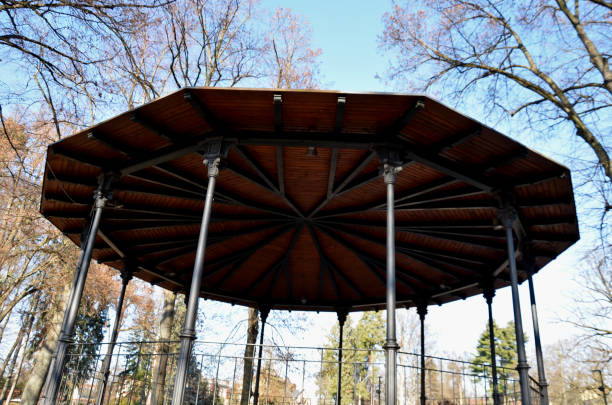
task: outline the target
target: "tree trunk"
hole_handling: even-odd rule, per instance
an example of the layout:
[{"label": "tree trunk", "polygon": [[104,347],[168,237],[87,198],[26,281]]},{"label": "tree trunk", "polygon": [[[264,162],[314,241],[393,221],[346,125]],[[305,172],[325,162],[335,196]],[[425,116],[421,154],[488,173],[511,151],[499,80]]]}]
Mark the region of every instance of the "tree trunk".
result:
[{"label": "tree trunk", "polygon": [[258,334],[258,323],[259,313],[257,309],[249,308],[248,326],[247,335],[247,342],[245,347],[243,375],[241,401],[240,399],[240,405],[248,405],[251,391],[251,384],[253,376],[253,364],[255,349],[255,345]]},{"label": "tree trunk", "polygon": [[162,342],[160,346],[160,354],[155,361],[154,370],[152,374],[152,387],[149,405],[159,405],[164,403],[164,395],[168,354],[170,350],[170,344],[167,342],[171,339],[172,327],[174,322],[175,312],[175,307],[176,293],[164,289],[164,299],[163,310],[160,325],[160,332],[159,337]]},{"label": "tree trunk", "polygon": [[17,367],[17,371],[14,374],[12,384],[5,403],[8,405],[11,401],[15,388],[21,374],[22,369],[24,361],[27,355],[27,346],[29,342],[30,338],[31,331],[33,323],[33,316],[34,315],[30,316],[30,321],[27,327],[28,329],[25,338],[25,342],[22,346],[23,348],[23,352],[20,359]]},{"label": "tree trunk", "polygon": [[0,395],[0,402],[4,399],[6,393],[10,385],[14,378],[13,374],[15,370],[15,366],[21,349],[21,342],[23,338],[24,334],[22,329],[19,334],[15,342],[15,347],[18,348],[14,351],[10,365],[8,369],[8,375],[5,379],[5,382],[2,388]]},{"label": "tree trunk", "polygon": [[41,344],[33,355],[33,367],[28,378],[23,390],[21,398],[21,405],[34,405],[37,403],[42,390],[60,331],[64,312],[70,293],[70,288],[72,283],[68,283],[64,288],[57,300],[58,305],[51,309],[52,313],[50,319],[49,327]]}]

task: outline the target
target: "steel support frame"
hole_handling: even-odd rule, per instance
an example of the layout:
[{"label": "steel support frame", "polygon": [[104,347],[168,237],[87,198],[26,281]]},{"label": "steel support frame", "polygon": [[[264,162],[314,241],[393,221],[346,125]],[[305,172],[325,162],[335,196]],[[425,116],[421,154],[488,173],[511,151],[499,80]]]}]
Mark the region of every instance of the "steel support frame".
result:
[{"label": "steel support frame", "polygon": [[426,405],[426,387],[425,383],[426,377],[425,352],[425,317],[427,313],[427,304],[424,302],[422,302],[417,305],[417,314],[419,315],[420,323],[420,378],[420,405]]},{"label": "steel support frame", "polygon": [[261,319],[261,328],[259,346],[258,356],[255,385],[253,397],[253,405],[258,405],[259,394],[260,378],[262,358],[263,353],[264,339],[264,333],[265,327],[270,310],[270,307],[266,306],[260,306],[259,310]]},{"label": "steel support frame", "polygon": [[89,229],[85,238],[78,263],[68,301],[65,311],[60,332],[47,376],[42,401],[42,405],[51,405],[55,403],[59,391],[69,345],[73,342],[72,338],[74,333],[77,315],[93,253],[95,241],[102,217],[103,210],[107,202],[112,196],[111,190],[118,177],[116,173],[108,173],[100,176],[98,180],[98,187],[94,193],[94,200],[92,218]]},{"label": "steel support frame", "polygon": [[484,297],[486,301],[488,309],[488,317],[489,339],[491,359],[490,357],[492,372],[492,378],[493,400],[494,405],[499,405],[502,403],[498,387],[498,377],[496,360],[495,337],[495,332],[492,309],[492,302],[495,295],[495,290],[492,281],[488,281],[484,289]]},{"label": "steel support frame", "polygon": [[347,311],[342,310],[337,312],[339,328],[338,356],[338,369],[337,386],[336,405],[341,405],[341,392],[342,372],[343,350],[343,328],[347,318]]},{"label": "steel support frame", "polygon": [[122,285],[116,308],[116,313],[111,332],[111,336],[107,351],[101,367],[101,382],[99,388],[95,405],[101,405],[103,404],[109,377],[112,358],[118,335],[126,290],[130,280],[132,279],[133,271],[133,265],[127,260],[124,264],[124,268],[121,273]]},{"label": "steel support frame", "polygon": [[535,347],[538,378],[538,383],[540,387],[540,405],[549,405],[548,388],[548,383],[546,379],[540,334],[534,287],[532,278],[533,270],[533,261],[530,265],[530,274],[528,278],[528,282],[530,298],[530,303],[534,334],[534,341]]},{"label": "steel support frame", "polygon": [[205,154],[204,164],[208,167],[208,185],[206,191],[205,203],[203,212],[196,253],[183,330],[180,335],[180,341],[181,341],[177,363],[177,368],[171,405],[182,405],[184,401],[184,396],[187,380],[188,368],[194,341],[196,337],[195,328],[199,298],[204,268],[206,247],[216,180],[219,174],[223,146],[221,142],[216,142],[209,145],[208,150]]},{"label": "steel support frame", "polygon": [[394,151],[388,151],[381,153],[379,151],[379,159],[383,164],[383,175],[387,190],[387,198],[386,261],[386,298],[387,320],[386,341],[384,345],[386,370],[386,385],[385,383],[386,395],[385,400],[387,405],[396,405],[397,401],[397,393],[396,389],[397,383],[397,354],[399,347],[396,337],[396,300],[395,235],[394,200],[394,188],[399,171],[401,171],[402,165]]},{"label": "steel support frame", "polygon": [[513,227],[518,216],[516,210],[509,204],[507,200],[502,201],[503,206],[499,211],[498,216],[505,230],[506,234],[508,257],[514,318],[517,347],[518,363],[517,368],[519,375],[521,394],[522,405],[531,405],[529,378],[528,372],[529,368],[526,357],[522,319],[518,286],[518,274],[516,262],[513,233]]}]

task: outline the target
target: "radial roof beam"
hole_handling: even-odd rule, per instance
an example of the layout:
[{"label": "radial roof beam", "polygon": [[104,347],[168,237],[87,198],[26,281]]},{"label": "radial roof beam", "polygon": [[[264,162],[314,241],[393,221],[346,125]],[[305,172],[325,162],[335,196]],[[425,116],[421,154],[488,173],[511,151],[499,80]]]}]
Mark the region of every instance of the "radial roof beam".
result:
[{"label": "radial roof beam", "polygon": [[274,128],[276,133],[281,133],[283,129],[283,122],[282,99],[282,94],[273,94],[274,114]]},{"label": "radial roof beam", "polygon": [[224,126],[204,103],[188,89],[184,92],[184,100],[190,104],[195,112],[214,130],[219,130]]},{"label": "radial roof beam", "polygon": [[335,133],[340,133],[342,130],[344,117],[344,113],[346,104],[346,97],[344,96],[338,96],[337,100],[335,121],[334,130]]},{"label": "radial roof beam", "polygon": [[459,146],[475,137],[482,135],[482,127],[477,127],[479,128],[471,129],[466,132],[462,132],[443,140],[439,143],[430,148],[434,151],[438,154],[440,154]]},{"label": "radial roof beam", "polygon": [[422,111],[425,107],[425,102],[422,100],[417,100],[414,105],[404,112],[396,121],[393,125],[383,132],[389,136],[398,137],[402,137],[400,133],[411,122],[418,112]]},{"label": "radial roof beam", "polygon": [[153,133],[165,139],[172,141],[176,141],[178,137],[169,130],[161,125],[153,123],[147,119],[145,119],[142,115],[135,111],[130,116],[130,120],[135,123],[143,127]]}]

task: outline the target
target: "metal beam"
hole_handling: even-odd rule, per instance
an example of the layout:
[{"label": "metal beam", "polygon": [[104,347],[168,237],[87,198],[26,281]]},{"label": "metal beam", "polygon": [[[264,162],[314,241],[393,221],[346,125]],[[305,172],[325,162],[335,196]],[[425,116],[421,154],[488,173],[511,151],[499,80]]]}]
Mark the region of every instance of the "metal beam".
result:
[{"label": "metal beam", "polygon": [[267,191],[271,192],[273,194],[278,195],[279,193],[278,189],[274,186],[272,186],[265,181],[261,181],[254,176],[249,173],[239,166],[235,164],[228,160],[226,163],[225,169],[235,174]]},{"label": "metal beam", "polygon": [[[405,191],[397,194],[395,201],[396,205],[403,201],[417,197],[456,183],[456,179],[443,178]],[[380,199],[380,200],[349,209],[341,209],[328,212],[316,217],[317,219],[349,214],[371,210],[376,210],[386,208],[386,199]]]},{"label": "metal beam", "polygon": [[282,94],[273,94],[274,112],[274,128],[276,133],[281,133],[283,129],[283,121],[282,98]]},{"label": "metal beam", "polygon": [[403,113],[395,122],[395,123],[382,132],[388,136],[393,136],[402,138],[401,131],[412,121],[416,114],[425,108],[425,102],[422,100],[416,100],[415,104]]},{"label": "metal beam", "polygon": [[[321,209],[338,194],[341,193],[345,186],[359,174],[372,160],[376,155],[375,151],[365,155],[363,159],[355,166],[351,169],[334,189],[330,192],[330,188],[328,185],[328,192],[326,195],[308,215],[308,218],[313,218],[317,212]],[[335,180],[335,177],[331,180]]]},{"label": "metal beam", "polygon": [[444,139],[431,147],[431,150],[438,154],[445,152],[454,148],[468,141],[473,138],[482,135],[482,127],[477,128],[471,129],[465,132],[462,132]]},{"label": "metal beam", "polygon": [[283,150],[281,146],[276,146],[275,149],[276,153],[276,157],[278,182],[278,188],[280,195],[285,195],[284,175],[283,154]]},{"label": "metal beam", "polygon": [[[371,265],[375,264],[384,268],[385,266],[380,259],[378,259],[362,251],[360,251],[352,245],[347,240],[337,233],[332,234],[333,231],[324,229],[326,227],[317,226],[317,229],[331,238],[336,242],[340,244],[348,250],[352,252],[381,283],[384,287],[386,284],[384,277]],[[404,286],[408,287],[411,291],[415,292],[414,287],[403,280],[399,280]],[[411,278],[409,274],[404,270],[401,271]]]},{"label": "metal beam", "polygon": [[335,179],[335,175],[337,167],[338,153],[338,148],[332,148],[332,152],[330,158],[330,167],[328,177],[327,194],[327,199],[331,198],[333,192],[333,188]]},{"label": "metal beam", "polygon": [[184,100],[189,103],[197,114],[214,130],[223,128],[224,126],[210,110],[191,90],[187,89],[184,94]]},{"label": "metal beam", "polygon": [[335,119],[334,132],[336,133],[340,133],[342,129],[343,125],[344,114],[346,103],[346,97],[344,96],[338,96],[337,100],[336,109],[336,115]]},{"label": "metal beam", "polygon": [[526,157],[528,153],[528,149],[522,147],[517,150],[503,156],[500,156],[493,159],[488,163],[481,166],[481,169],[485,175],[489,176],[501,168],[509,165],[517,161]]},{"label": "metal beam", "polygon": [[[317,226],[318,229],[349,250],[359,258],[362,262],[366,263],[366,261],[373,263],[375,263],[383,268],[387,265],[379,259],[360,251],[352,245],[339,233],[332,228],[324,226]],[[436,284],[419,276],[417,276],[403,269],[399,269],[398,274],[417,282],[430,287],[435,286]],[[414,292],[414,287],[403,280],[398,280]],[[370,269],[368,265],[366,265]]]},{"label": "metal beam", "polygon": [[152,123],[150,120],[146,119],[139,112],[135,111],[130,115],[130,120],[135,123],[143,127],[154,134],[167,140],[174,141],[177,139],[177,136],[171,133],[171,131],[159,124]]},{"label": "metal beam", "polygon": [[248,164],[269,187],[279,193],[279,186],[276,184],[274,182],[265,169],[248,151],[245,146],[237,145],[234,147],[234,151]]},{"label": "metal beam", "polygon": [[[417,251],[429,253],[437,255],[441,257],[449,257],[469,263],[486,264],[486,262],[478,261],[471,257],[469,258],[463,258],[458,256],[454,256],[453,253],[444,252],[438,249],[431,249],[419,246],[413,246],[400,242],[396,242],[396,249],[402,249],[408,252],[411,251]],[[384,243],[366,232],[363,232],[341,225],[335,227],[335,231],[340,231],[359,238],[378,244]]]},{"label": "metal beam", "polygon": [[365,296],[363,292],[351,281],[349,280],[347,276],[330,261],[323,250],[321,245],[312,228],[309,225],[309,229],[314,243],[318,253],[321,261],[330,272],[339,276],[361,299]]},{"label": "metal beam", "polygon": [[[247,248],[241,250],[238,254],[230,256],[222,256],[216,259],[210,260],[207,263],[208,269],[217,265],[222,265],[222,266],[240,259],[246,255],[252,255],[258,250],[270,244],[274,240],[282,236],[286,233],[291,230],[293,225],[287,224],[281,226],[277,231],[272,233],[267,237],[259,241],[255,244]],[[212,272],[208,272],[205,276],[209,276],[216,273],[223,269],[219,269]]]},{"label": "metal beam", "polygon": [[493,192],[498,186],[489,180],[485,179],[479,174],[466,169],[462,166],[441,157],[436,154],[417,146],[412,146],[404,151],[404,158],[414,160],[419,162],[446,175],[450,176],[487,192]]}]

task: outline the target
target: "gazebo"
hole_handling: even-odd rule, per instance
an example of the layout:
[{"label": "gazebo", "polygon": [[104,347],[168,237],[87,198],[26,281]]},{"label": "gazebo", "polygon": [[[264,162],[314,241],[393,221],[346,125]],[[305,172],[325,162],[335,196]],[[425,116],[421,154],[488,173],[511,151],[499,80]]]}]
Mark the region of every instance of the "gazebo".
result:
[{"label": "gazebo", "polygon": [[[395,363],[396,353],[395,310],[397,306],[416,307],[423,322],[428,307],[484,293],[490,308],[495,289],[511,285],[517,338],[522,404],[529,404],[528,377],[517,285],[530,277],[579,239],[575,207],[569,170],[495,131],[424,95],[312,91],[198,88],[186,88],[125,113],[49,146],[40,212],[83,250],[44,395],[45,405],[55,401],[91,257],[123,272],[125,287],[132,276],[189,296],[172,404],[181,405],[189,355],[193,345],[198,298],[203,297],[259,308],[264,322],[269,309],[335,311],[341,324],[349,311],[387,309],[386,370],[386,404],[395,405]],[[540,382],[546,384],[538,355]]]}]

